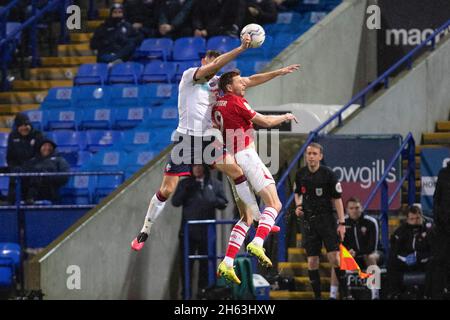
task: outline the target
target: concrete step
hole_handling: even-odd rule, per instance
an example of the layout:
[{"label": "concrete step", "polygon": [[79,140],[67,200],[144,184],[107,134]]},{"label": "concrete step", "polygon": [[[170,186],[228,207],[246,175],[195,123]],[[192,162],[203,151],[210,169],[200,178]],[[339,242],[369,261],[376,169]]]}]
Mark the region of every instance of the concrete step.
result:
[{"label": "concrete step", "polygon": [[[421,187],[420,170],[416,170],[416,179],[415,183],[416,189],[420,190],[421,188]],[[402,188],[406,190],[408,186],[408,181],[405,181],[403,184]],[[417,172],[418,171],[420,172]]]},{"label": "concrete step", "polygon": [[4,92],[0,93],[0,104],[39,104],[43,101],[47,94],[47,90],[42,90],[40,91],[18,91]]},{"label": "concrete step", "polygon": [[[305,262],[279,262],[278,265],[278,269],[280,274],[282,275],[294,277],[297,276],[308,276],[308,270],[307,263]],[[330,263],[326,262],[321,262],[320,265],[319,271],[321,275],[325,277],[330,276],[330,267],[331,267]]]},{"label": "concrete step", "polygon": [[40,107],[40,104],[0,104],[0,114],[4,115],[13,114],[30,110],[37,109]]},{"label": "concrete step", "polygon": [[17,80],[13,82],[13,90],[47,90],[54,87],[65,87],[74,85],[72,80]]},{"label": "concrete step", "polygon": [[[309,300],[314,299],[314,293],[311,291],[292,291],[282,290],[278,290],[276,291],[271,291],[270,294],[270,299],[273,300]],[[329,292],[322,292],[322,298],[325,299],[329,299]]]},{"label": "concrete step", "polygon": [[423,133],[422,138],[424,144],[450,144],[450,132],[434,132],[430,133]]},{"label": "concrete step", "polygon": [[77,56],[92,56],[94,55],[94,51],[90,49],[89,43],[79,43],[81,44],[76,44],[58,45],[58,57]]},{"label": "concrete step", "polygon": [[0,132],[5,133],[10,133],[11,132],[11,128],[4,128],[0,127]]},{"label": "concrete step", "polygon": [[[306,277],[295,277],[295,285],[296,291],[304,291],[302,292],[308,291],[312,291],[312,288],[310,284],[310,280],[308,276],[304,276]],[[321,282],[321,287],[324,292],[329,290],[331,278],[329,277],[322,277],[320,278]]]},{"label": "concrete step", "polygon": [[103,20],[91,20],[87,22],[88,31],[94,32],[92,31],[94,31],[105,21]]},{"label": "concrete step", "polygon": [[418,145],[415,147],[415,151],[416,155],[420,155],[420,153],[422,149],[431,148],[437,148],[442,147],[442,145],[436,144],[420,144],[422,145]]},{"label": "concrete step", "polygon": [[[288,248],[288,261],[291,262],[306,262],[307,258],[306,253],[304,248]],[[321,262],[328,262],[325,248],[322,248],[321,254],[319,258]]]},{"label": "concrete step", "polygon": [[5,128],[12,128],[15,116],[13,115],[3,115],[1,116],[0,117],[0,127]]},{"label": "concrete step", "polygon": [[93,33],[89,32],[91,33],[71,33],[70,35],[70,39],[71,43],[75,44],[76,43],[88,43],[92,37],[93,35]]},{"label": "concrete step", "polygon": [[[415,161],[416,169],[420,169],[420,156],[415,156]],[[402,167],[405,168],[406,168],[408,164],[408,160],[403,160],[402,163]]]},{"label": "concrete step", "polygon": [[[107,19],[109,17],[109,13],[110,9],[106,8],[102,8],[98,9],[98,12],[99,18],[103,19]],[[114,1],[115,3],[120,1]]]},{"label": "concrete step", "polygon": [[43,68],[34,68],[30,69],[30,80],[72,80],[76,74],[78,69],[77,67],[47,67]]},{"label": "concrete step", "polygon": [[438,121],[436,124],[436,131],[441,132],[450,132],[450,121]]},{"label": "concrete step", "polygon": [[41,62],[44,67],[53,67],[74,66],[78,66],[82,64],[91,63],[96,63],[96,56],[92,55],[93,56],[86,56],[58,57],[45,57],[41,58]]}]

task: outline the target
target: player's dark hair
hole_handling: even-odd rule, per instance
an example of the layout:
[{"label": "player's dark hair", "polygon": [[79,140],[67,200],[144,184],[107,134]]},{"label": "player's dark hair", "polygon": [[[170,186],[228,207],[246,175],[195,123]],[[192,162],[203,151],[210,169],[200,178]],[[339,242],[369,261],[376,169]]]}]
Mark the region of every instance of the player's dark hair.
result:
[{"label": "player's dark hair", "polygon": [[214,50],[208,50],[205,55],[205,58],[215,58],[219,57],[222,53],[220,51]]},{"label": "player's dark hair", "polygon": [[314,142],[311,143],[307,146],[309,147],[313,147],[319,149],[321,154],[323,154],[323,146],[318,143]]},{"label": "player's dark hair", "polygon": [[346,206],[348,206],[349,203],[352,202],[358,203],[361,204],[361,202],[359,198],[354,196],[350,197],[346,202]]},{"label": "player's dark hair", "polygon": [[232,84],[233,78],[240,75],[240,70],[236,69],[235,70],[227,72],[221,75],[220,79],[219,80],[219,89],[224,93],[228,92],[227,91],[226,85]]},{"label": "player's dark hair", "polygon": [[422,211],[420,207],[416,205],[413,205],[408,207],[405,213],[405,215],[407,218],[409,214],[419,214],[420,216],[424,216],[423,215]]}]

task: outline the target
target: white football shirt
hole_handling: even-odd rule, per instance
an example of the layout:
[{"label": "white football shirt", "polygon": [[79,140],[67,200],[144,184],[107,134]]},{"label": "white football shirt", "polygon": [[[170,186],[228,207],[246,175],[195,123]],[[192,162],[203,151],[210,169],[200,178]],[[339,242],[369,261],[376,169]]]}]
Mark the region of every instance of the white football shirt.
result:
[{"label": "white football shirt", "polygon": [[219,76],[213,76],[210,80],[204,79],[200,79],[194,82],[194,77],[197,67],[188,69],[183,74],[179,86],[178,102],[179,122],[177,129],[179,133],[195,136],[204,136],[206,131],[212,128],[211,112],[219,91],[218,84],[219,80]]}]

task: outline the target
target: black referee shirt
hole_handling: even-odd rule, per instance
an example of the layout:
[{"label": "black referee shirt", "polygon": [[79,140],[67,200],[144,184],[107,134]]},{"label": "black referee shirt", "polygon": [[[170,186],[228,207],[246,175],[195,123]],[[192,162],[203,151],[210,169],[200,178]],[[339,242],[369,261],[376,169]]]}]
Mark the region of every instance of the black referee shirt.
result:
[{"label": "black referee shirt", "polygon": [[306,167],[301,168],[296,174],[295,185],[295,193],[302,196],[302,205],[305,216],[307,218],[314,214],[332,214],[333,208],[331,200],[341,198],[342,188],[334,172],[328,167],[321,165],[317,171],[313,173]]}]

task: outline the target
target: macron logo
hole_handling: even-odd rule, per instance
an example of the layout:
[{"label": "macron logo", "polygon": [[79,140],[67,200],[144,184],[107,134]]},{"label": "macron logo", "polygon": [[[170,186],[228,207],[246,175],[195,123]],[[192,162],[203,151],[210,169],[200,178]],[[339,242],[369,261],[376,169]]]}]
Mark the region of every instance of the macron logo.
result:
[{"label": "macron logo", "polygon": [[[386,29],[386,45],[392,45],[396,46],[400,45],[407,46],[414,46],[418,45],[425,40],[436,31],[430,28],[422,30],[416,28],[414,29]],[[441,37],[445,37],[450,31],[450,26],[440,34],[436,36],[436,43],[438,43]]]}]

